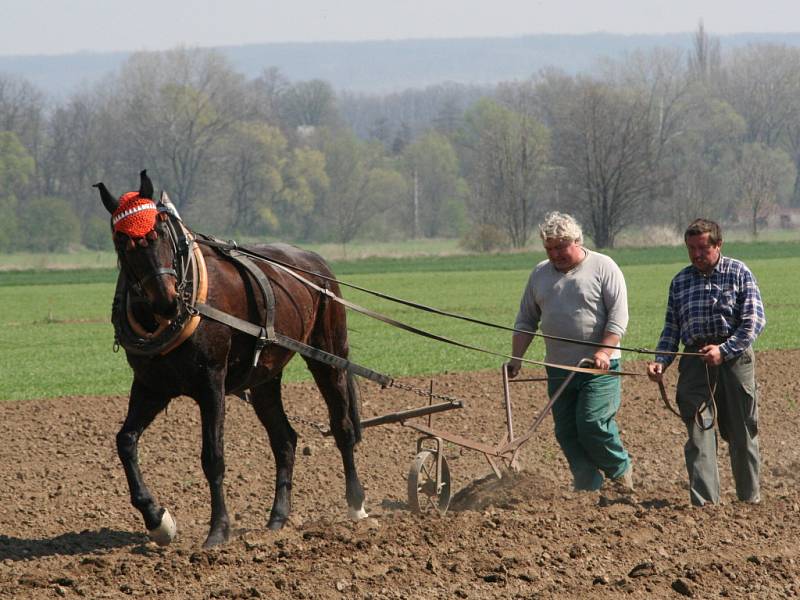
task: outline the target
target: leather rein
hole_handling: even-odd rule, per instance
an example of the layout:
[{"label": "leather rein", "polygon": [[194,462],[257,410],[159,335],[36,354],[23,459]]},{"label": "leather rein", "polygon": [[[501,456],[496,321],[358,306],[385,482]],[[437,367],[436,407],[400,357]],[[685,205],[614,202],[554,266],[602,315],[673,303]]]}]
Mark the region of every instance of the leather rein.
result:
[{"label": "leather rein", "polygon": [[[111,317],[115,328],[115,351],[121,346],[133,354],[151,356],[168,354],[192,335],[203,317],[221,323],[256,338],[250,372],[237,390],[247,389],[261,353],[271,343],[305,356],[349,371],[378,383],[383,387],[392,386],[393,378],[283,335],[274,329],[275,298],[269,278],[251,259],[268,264],[286,273],[322,295],[350,309],[414,334],[462,348],[481,352],[507,359],[517,358],[525,363],[596,375],[642,376],[636,373],[558,364],[512,356],[471,345],[417,328],[344,299],[300,274],[315,276],[421,309],[504,329],[510,328],[442,311],[354,286],[325,275],[308,271],[211,236],[190,231],[176,215],[167,209],[169,238],[174,251],[173,268],[158,268],[139,281],[123,266],[118,280]],[[236,263],[253,278],[262,298],[265,311],[263,324],[256,324],[226,313],[207,304],[209,282],[205,262],[199,245],[211,247],[226,259]],[[178,317],[170,321],[160,322],[155,331],[149,331],[136,320],[132,309],[131,293],[140,295],[143,284],[150,279],[166,275],[176,276],[178,292]],[[669,403],[663,383],[658,386],[666,407],[676,415],[681,416]],[[709,403],[716,419],[712,385],[708,381],[712,399],[703,405],[695,416],[696,420]],[[584,342],[540,334],[535,335],[578,343]],[[584,345],[604,347],[601,343],[584,343]],[[646,350],[625,348],[640,353]]]}]

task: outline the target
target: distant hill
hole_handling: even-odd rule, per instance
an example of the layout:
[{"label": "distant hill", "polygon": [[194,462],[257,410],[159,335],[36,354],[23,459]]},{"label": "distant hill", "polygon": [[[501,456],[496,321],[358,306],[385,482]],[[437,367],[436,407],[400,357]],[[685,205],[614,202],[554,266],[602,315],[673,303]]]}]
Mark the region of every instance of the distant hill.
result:
[{"label": "distant hill", "polygon": [[[448,81],[469,84],[493,84],[501,81],[525,79],[547,66],[554,66],[573,74],[590,70],[600,57],[618,58],[629,52],[657,47],[692,48],[692,34],[642,35],[625,35],[597,33],[578,35],[537,35],[503,38],[479,38],[349,42],[254,44],[216,48],[229,57],[236,69],[252,79],[265,68],[276,66],[293,81],[319,78],[328,81],[338,90],[381,93],[425,86]],[[81,53],[53,56],[0,56],[0,73],[19,74],[56,99],[67,96],[84,84],[92,84],[115,71],[131,53],[111,53]],[[781,34],[739,34],[719,36],[723,49],[755,43],[770,43],[800,46],[800,33]]]}]

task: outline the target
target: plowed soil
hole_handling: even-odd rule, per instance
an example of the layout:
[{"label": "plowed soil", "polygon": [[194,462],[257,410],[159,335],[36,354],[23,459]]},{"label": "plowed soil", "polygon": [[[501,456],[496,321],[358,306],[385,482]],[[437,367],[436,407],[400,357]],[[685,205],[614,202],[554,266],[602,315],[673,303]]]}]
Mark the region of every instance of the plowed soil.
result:
[{"label": "plowed soil", "polygon": [[[566,598],[782,598],[800,595],[800,385],[797,374],[800,351],[759,353],[757,360],[762,458],[762,504],[750,505],[736,502],[724,442],[719,451],[724,503],[700,509],[689,506],[683,457],[684,427],[658,400],[656,386],[642,377],[625,379],[619,420],[624,441],[635,461],[636,495],[624,496],[611,489],[590,493],[573,493],[567,466],[557,446],[549,416],[521,450],[521,472],[497,480],[482,453],[446,444],[454,497],[447,515],[413,513],[408,509],[406,476],[416,453],[417,432],[397,424],[367,428],[356,456],[371,517],[357,523],[347,521],[341,461],[333,442],[307,423],[327,420],[323,402],[312,384],[285,385],[284,402],[300,436],[295,474],[293,515],[285,529],[274,533],[265,528],[273,493],[274,465],[265,434],[249,406],[237,398],[228,398],[226,430],[226,497],[234,528],[229,543],[203,551],[209,516],[208,488],[201,470],[199,413],[191,399],[177,398],[142,437],[139,459],[150,490],[176,517],[179,535],[169,547],[159,547],[148,540],[138,513],[130,505],[126,481],[116,455],[114,438],[126,411],[126,397],[76,397],[0,404],[0,598]],[[433,391],[462,398],[468,407],[434,416],[432,426],[491,444],[498,443],[505,429],[499,371],[437,376]],[[362,418],[425,405],[428,400],[407,391],[362,384]],[[516,434],[524,432],[545,400],[543,383],[520,383],[511,386]],[[427,389],[428,380],[406,379],[403,383]],[[627,362],[626,369],[643,372],[643,363]]]}]

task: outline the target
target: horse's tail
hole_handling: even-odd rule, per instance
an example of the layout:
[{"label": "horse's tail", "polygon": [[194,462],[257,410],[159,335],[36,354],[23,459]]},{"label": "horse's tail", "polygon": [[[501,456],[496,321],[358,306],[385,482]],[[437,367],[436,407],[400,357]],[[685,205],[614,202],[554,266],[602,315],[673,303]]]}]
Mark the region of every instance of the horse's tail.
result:
[{"label": "horse's tail", "polygon": [[351,372],[347,371],[346,376],[346,381],[348,401],[348,407],[349,417],[353,426],[355,441],[356,444],[360,442],[362,438],[362,430],[360,418],[360,393],[354,376]]}]

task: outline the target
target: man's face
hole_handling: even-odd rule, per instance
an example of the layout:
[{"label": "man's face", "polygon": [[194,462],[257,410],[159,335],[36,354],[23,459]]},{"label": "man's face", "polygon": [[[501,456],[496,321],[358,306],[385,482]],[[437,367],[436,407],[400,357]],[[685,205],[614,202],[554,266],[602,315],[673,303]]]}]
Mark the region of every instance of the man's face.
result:
[{"label": "man's face", "polygon": [[549,260],[558,271],[565,272],[571,269],[583,259],[584,254],[581,246],[572,240],[558,239],[549,238],[543,241],[543,245]]},{"label": "man's face", "polygon": [[701,234],[689,236],[686,241],[687,250],[691,263],[700,271],[707,274],[711,272],[719,260],[722,243],[721,241],[716,245],[710,243],[709,238],[710,234],[706,232]]}]

